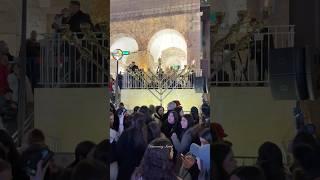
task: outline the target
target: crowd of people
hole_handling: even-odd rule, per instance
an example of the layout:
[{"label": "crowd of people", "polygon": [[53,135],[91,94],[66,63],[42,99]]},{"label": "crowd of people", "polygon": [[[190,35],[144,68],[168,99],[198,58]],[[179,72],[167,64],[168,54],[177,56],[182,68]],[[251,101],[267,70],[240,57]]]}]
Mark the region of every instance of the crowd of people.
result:
[{"label": "crowd of people", "polygon": [[221,139],[215,139],[211,149],[212,157],[212,179],[217,180],[316,180],[320,179],[320,151],[318,138],[307,132],[302,131],[297,133],[290,146],[290,150],[295,161],[291,164],[284,163],[283,158],[283,153],[279,147],[275,143],[269,142],[264,142],[259,148],[257,152],[258,155],[256,164],[249,166],[244,166],[238,167],[237,162],[234,157],[232,147],[232,143]]},{"label": "crowd of people", "polygon": [[22,147],[17,148],[12,138],[5,129],[0,129],[0,179],[3,180],[105,180],[109,179],[108,164],[108,149],[109,143],[107,139],[97,144],[90,141],[83,141],[78,144],[75,149],[75,160],[70,165],[63,167],[58,166],[53,157],[54,155],[46,159],[44,152],[51,152],[46,144],[46,139],[44,133],[38,129],[32,129],[27,135]]},{"label": "crowd of people", "polygon": [[204,103],[201,107],[201,114],[196,107],[192,107],[189,114],[184,113],[183,107],[178,100],[168,103],[166,114],[163,106],[148,106],[135,107],[132,113],[128,112],[122,102],[117,110],[111,103],[110,114],[110,135],[111,153],[108,155],[111,157],[110,164],[110,179],[115,180],[146,179],[189,179],[210,180],[210,145],[212,141],[210,126],[210,108],[208,104]]},{"label": "crowd of people", "polygon": [[[8,46],[5,41],[0,41],[0,127],[9,129],[13,133],[16,129],[16,121],[18,110],[19,88],[19,82],[21,78],[20,76],[21,68],[18,61],[10,54]],[[26,97],[27,103],[32,103],[33,99],[32,86],[28,77],[26,75],[25,79],[26,85]]]},{"label": "crowd of people", "polygon": [[257,149],[257,158],[255,163],[243,165],[239,165],[234,154],[232,142],[226,140],[227,134],[219,123],[210,123],[210,110],[207,104],[202,105],[200,116],[197,107],[192,107],[189,114],[185,114],[182,106],[177,100],[168,104],[167,110],[166,114],[163,106],[148,106],[135,107],[132,113],[128,113],[122,102],[117,110],[111,103],[110,116],[110,141],[111,147],[110,158],[110,179],[117,180],[136,179],[173,179],[200,180],[204,179],[221,180],[320,180],[320,146],[319,141],[315,134],[310,132],[305,128],[298,131],[291,144],[289,150],[289,155],[293,157],[293,163],[284,162],[284,156],[286,156],[278,145],[272,142],[262,142],[261,146]]}]

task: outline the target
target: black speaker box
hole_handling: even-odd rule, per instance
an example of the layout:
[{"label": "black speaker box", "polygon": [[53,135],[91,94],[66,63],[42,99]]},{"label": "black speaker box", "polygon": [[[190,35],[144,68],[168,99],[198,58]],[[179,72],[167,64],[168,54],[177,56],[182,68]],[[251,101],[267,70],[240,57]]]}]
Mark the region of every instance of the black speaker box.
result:
[{"label": "black speaker box", "polygon": [[305,59],[305,48],[281,48],[279,49],[272,49],[270,52],[270,58],[269,62],[270,72],[270,84],[272,95],[275,99],[282,100],[304,100],[308,99],[308,92],[306,80]]},{"label": "black speaker box", "polygon": [[320,90],[320,54],[318,49],[309,47],[306,47],[305,54],[306,54],[305,59],[306,73],[307,89],[308,87],[309,100],[316,100],[319,98]]}]

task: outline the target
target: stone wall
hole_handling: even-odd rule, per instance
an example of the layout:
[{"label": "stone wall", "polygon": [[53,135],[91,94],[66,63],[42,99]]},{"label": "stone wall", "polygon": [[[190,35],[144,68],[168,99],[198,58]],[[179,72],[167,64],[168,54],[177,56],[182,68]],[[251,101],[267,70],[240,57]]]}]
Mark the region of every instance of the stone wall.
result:
[{"label": "stone wall", "polygon": [[[139,49],[143,50],[147,50],[149,42],[153,35],[159,31],[165,29],[173,29],[181,33],[184,37],[187,43],[188,47],[188,60],[192,62],[192,59],[198,60],[200,59],[200,13],[195,13],[193,14],[182,14],[169,16],[148,18],[132,21],[121,21],[111,22],[110,27],[111,40],[111,44],[116,39],[119,34],[124,34],[129,36],[135,39],[139,45]],[[195,21],[191,24],[190,21]],[[197,63],[200,65],[199,61]]]}]

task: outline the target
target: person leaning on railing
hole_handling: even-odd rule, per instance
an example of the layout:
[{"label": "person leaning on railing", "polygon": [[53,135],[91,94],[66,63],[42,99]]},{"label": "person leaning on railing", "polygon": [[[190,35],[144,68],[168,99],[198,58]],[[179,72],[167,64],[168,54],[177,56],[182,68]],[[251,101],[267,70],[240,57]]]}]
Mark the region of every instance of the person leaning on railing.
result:
[{"label": "person leaning on railing", "polygon": [[61,33],[63,28],[61,27],[64,25],[68,23],[70,17],[70,13],[68,8],[64,8],[62,9],[60,14],[56,14],[54,18],[54,23],[53,21],[52,27],[56,32],[57,33]]}]

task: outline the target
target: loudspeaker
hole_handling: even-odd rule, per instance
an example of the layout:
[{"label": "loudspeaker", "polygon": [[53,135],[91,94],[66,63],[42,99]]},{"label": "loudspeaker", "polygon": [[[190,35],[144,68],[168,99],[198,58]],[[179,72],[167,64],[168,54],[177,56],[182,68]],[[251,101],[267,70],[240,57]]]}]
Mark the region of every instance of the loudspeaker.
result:
[{"label": "loudspeaker", "polygon": [[197,93],[208,93],[207,80],[205,77],[195,77],[194,82],[194,88],[196,92]]},{"label": "loudspeaker", "polygon": [[306,80],[305,61],[305,48],[281,48],[279,49],[272,49],[270,52],[270,58],[269,62],[270,72],[270,84],[272,95],[275,99],[284,100],[304,100],[308,99],[308,92]]},{"label": "loudspeaker", "polygon": [[306,73],[306,77],[308,92],[309,96],[309,100],[317,100],[320,94],[320,54],[318,49],[309,47],[306,47],[305,51],[306,57],[305,55]]}]

